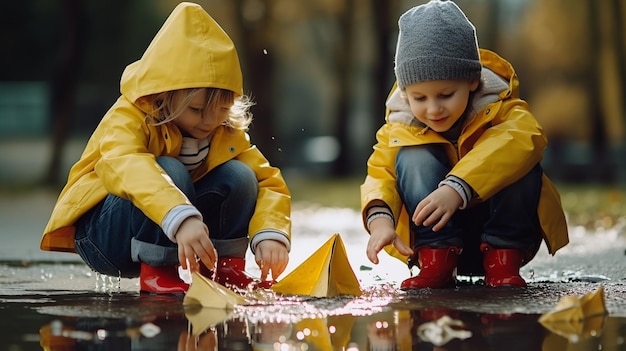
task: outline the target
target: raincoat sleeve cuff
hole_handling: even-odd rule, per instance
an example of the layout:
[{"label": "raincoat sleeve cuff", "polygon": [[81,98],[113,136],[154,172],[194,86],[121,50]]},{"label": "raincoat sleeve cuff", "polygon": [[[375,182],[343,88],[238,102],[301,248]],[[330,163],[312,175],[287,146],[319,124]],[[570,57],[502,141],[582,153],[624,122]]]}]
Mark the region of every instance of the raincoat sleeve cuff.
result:
[{"label": "raincoat sleeve cuff", "polygon": [[251,253],[256,254],[256,248],[259,243],[264,240],[273,240],[278,241],[285,245],[289,253],[291,247],[290,242],[286,235],[281,232],[270,230],[263,230],[254,235],[250,244]]},{"label": "raincoat sleeve cuff", "polygon": [[440,182],[438,186],[440,187],[444,185],[447,185],[454,189],[460,196],[463,202],[459,208],[460,209],[465,209],[472,197],[472,190],[470,186],[464,181],[462,179],[455,176],[450,176]]},{"label": "raincoat sleeve cuff", "polygon": [[396,226],[395,220],[392,211],[386,206],[372,206],[367,210],[366,225],[367,230],[370,231],[369,227],[371,223],[374,219],[383,217],[386,218],[392,222],[394,227]]},{"label": "raincoat sleeve cuff", "polygon": [[176,243],[176,239],[175,236],[182,222],[186,219],[193,216],[197,217],[201,220],[203,218],[201,213],[193,206],[189,205],[179,205],[170,210],[165,217],[162,222],[161,227],[166,235],[172,242]]}]

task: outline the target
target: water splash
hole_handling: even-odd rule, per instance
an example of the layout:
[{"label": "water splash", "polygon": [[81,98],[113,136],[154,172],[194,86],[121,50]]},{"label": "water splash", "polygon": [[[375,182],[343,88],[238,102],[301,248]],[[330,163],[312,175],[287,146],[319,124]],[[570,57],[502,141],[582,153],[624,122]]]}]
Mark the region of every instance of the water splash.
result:
[{"label": "water splash", "polygon": [[121,292],[121,280],[122,282],[121,272],[119,272],[117,277],[102,274],[98,272],[94,272],[95,274],[95,286],[94,288],[95,292],[104,293],[110,295]]}]

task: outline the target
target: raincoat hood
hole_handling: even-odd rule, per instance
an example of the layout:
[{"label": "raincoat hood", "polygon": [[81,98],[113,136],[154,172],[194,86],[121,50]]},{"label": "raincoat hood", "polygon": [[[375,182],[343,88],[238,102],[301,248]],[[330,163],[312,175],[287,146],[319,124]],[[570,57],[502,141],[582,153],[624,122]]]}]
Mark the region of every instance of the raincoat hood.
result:
[{"label": "raincoat hood", "polygon": [[154,38],[140,59],[127,66],[122,75],[120,84],[121,92],[127,99],[134,103],[142,97],[167,91],[190,88],[210,87],[231,90],[237,95],[243,95],[243,82],[240,64],[234,44],[230,38],[214,19],[199,5],[183,1],[174,9]]}]

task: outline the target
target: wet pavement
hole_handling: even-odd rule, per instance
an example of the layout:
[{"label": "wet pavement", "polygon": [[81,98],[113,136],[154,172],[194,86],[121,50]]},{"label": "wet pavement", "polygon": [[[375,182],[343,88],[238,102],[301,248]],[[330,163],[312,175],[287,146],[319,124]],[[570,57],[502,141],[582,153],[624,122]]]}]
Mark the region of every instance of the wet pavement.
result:
[{"label": "wet pavement", "polygon": [[[481,286],[479,278],[463,277],[457,289],[425,290],[408,294],[397,289],[398,284],[409,275],[408,269],[398,261],[383,254],[379,265],[373,266],[365,256],[366,235],[361,226],[360,214],[350,209],[318,207],[299,203],[293,207],[293,249],[286,274],[309,256],[334,233],[340,233],[352,267],[362,287],[363,295],[359,297],[316,298],[300,296],[280,296],[268,291],[247,292],[248,305],[236,306],[233,311],[183,307],[181,297],[146,296],[138,293],[138,280],[103,277],[92,272],[74,255],[38,251],[39,236],[52,205],[53,196],[43,191],[0,198],[0,220],[4,242],[0,249],[0,350],[310,350],[573,350],[626,350],[626,236],[623,222],[618,222],[613,228],[588,231],[582,228],[571,228],[571,244],[551,258],[543,247],[536,258],[521,270],[529,288],[492,289]],[[552,310],[564,296],[581,296],[597,290],[602,285],[608,315],[567,324],[553,331],[538,322],[540,315]],[[249,258],[247,270],[254,275],[259,272]]]}]

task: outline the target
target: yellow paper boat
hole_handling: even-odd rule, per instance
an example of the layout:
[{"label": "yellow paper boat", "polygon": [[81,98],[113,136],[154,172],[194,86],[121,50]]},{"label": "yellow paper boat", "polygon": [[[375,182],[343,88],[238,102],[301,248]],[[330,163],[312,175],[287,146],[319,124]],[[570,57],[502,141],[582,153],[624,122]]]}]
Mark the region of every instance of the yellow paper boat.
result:
[{"label": "yellow paper boat", "polygon": [[593,331],[598,332],[602,330],[607,311],[605,306],[604,291],[603,285],[596,290],[581,297],[569,296],[563,297],[557,304],[553,310],[545,313],[539,318],[539,322],[549,330],[556,334],[569,338],[573,336],[587,336]]},{"label": "yellow paper boat", "polygon": [[192,275],[192,282],[183,300],[183,305],[200,305],[203,307],[218,309],[231,309],[236,305],[241,305],[247,302],[245,298],[222,285],[201,275],[195,271]]},{"label": "yellow paper boat", "polygon": [[309,257],[286,276],[271,287],[273,291],[284,294],[297,295],[307,295],[317,297],[332,297],[342,295],[346,295],[361,296],[361,290],[360,285],[348,260],[346,250],[340,235],[334,233],[331,238]]}]

